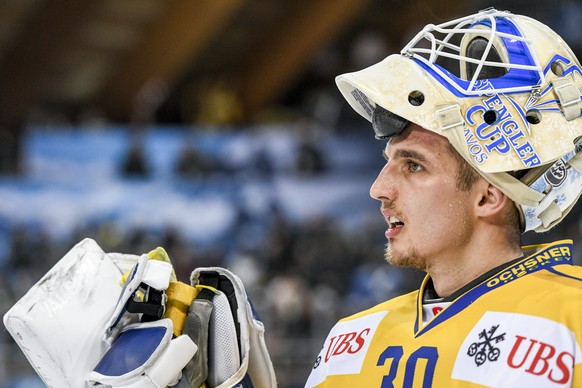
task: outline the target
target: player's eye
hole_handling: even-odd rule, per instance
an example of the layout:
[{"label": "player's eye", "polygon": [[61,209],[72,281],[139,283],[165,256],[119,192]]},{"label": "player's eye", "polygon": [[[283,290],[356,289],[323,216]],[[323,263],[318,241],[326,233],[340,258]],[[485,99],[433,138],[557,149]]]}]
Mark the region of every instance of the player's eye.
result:
[{"label": "player's eye", "polygon": [[423,167],[417,163],[413,161],[409,161],[407,162],[408,166],[408,169],[412,172],[417,172],[423,170]]}]

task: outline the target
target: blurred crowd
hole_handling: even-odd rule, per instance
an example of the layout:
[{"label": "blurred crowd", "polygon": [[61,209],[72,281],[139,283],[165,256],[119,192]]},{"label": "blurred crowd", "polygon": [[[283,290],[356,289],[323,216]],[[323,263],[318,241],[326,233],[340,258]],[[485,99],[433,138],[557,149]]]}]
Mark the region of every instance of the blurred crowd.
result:
[{"label": "blurred crowd", "polygon": [[[342,203],[343,208],[329,214],[319,213],[298,218],[286,212],[280,198],[264,195],[271,200],[267,208],[257,212],[247,201],[232,200],[236,214],[228,229],[217,238],[200,244],[193,242],[186,230],[170,226],[161,228],[133,227],[108,219],[82,223],[69,233],[57,238],[50,234],[50,228],[7,222],[0,223],[6,235],[7,256],[0,264],[0,310],[3,314],[69,250],[83,238],[92,238],[107,252],[142,254],[161,245],[168,252],[179,280],[188,282],[190,272],[197,267],[220,266],[229,268],[242,279],[253,302],[266,327],[266,339],[281,387],[302,387],[330,327],[340,318],[415,287],[423,274],[415,271],[394,269],[383,262],[384,222],[375,203],[369,210],[363,210],[351,202]],[[236,171],[195,149],[187,149],[177,157],[175,171],[181,182],[205,182],[206,186],[228,181],[237,186],[235,175],[248,174],[264,183],[263,190],[269,190],[272,177],[280,173],[266,154],[258,153],[252,164]],[[333,169],[321,148],[308,141],[297,141],[291,170],[284,173],[316,183]],[[3,330],[0,342],[0,382],[4,381],[7,387],[18,387],[19,378],[31,378],[34,374],[8,333]],[[153,179],[147,165],[147,155],[138,147],[129,147],[125,157],[119,162],[120,180]],[[362,212],[358,225],[348,225],[339,218],[339,214]],[[357,169],[349,172],[341,186],[350,187],[349,174],[363,174]],[[315,190],[325,193],[327,182],[321,179]],[[28,379],[23,386],[33,387]],[[365,171],[372,179],[374,171]]]},{"label": "blurred crowd", "polygon": [[[266,340],[282,388],[302,387],[310,371],[313,361],[331,327],[338,319],[418,287],[423,275],[420,271],[394,268],[386,264],[383,259],[385,224],[377,208],[353,211],[363,213],[357,225],[346,225],[333,215],[319,214],[299,219],[290,217],[282,208],[283,204],[273,199],[267,211],[254,213],[241,203],[237,205],[236,219],[220,237],[206,244],[194,244],[184,231],[174,227],[153,230],[146,227],[128,229],[112,220],[82,224],[65,238],[55,240],[42,229],[21,226],[11,227],[7,234],[8,255],[0,269],[0,310],[3,314],[70,249],[83,238],[93,238],[107,252],[142,254],[160,246],[164,247],[171,258],[179,280],[187,282],[191,271],[197,267],[220,266],[229,268],[242,279],[253,302],[266,327]],[[0,381],[16,381],[21,376],[30,377],[34,374],[7,332],[3,330],[0,345]],[[306,143],[298,148],[294,173],[316,181],[327,173],[326,159],[319,148]],[[523,244],[566,238],[582,241],[579,204],[562,225],[544,235],[527,234]],[[217,166],[191,153],[184,155],[177,167],[180,174],[198,179],[216,172]],[[138,150],[131,150],[122,166],[125,177],[143,174],[143,157]],[[258,161],[260,173],[264,178],[272,173],[272,165]],[[574,252],[576,263],[582,264],[582,248]],[[18,387],[17,383],[6,383],[5,387]],[[324,182],[319,190],[327,190]],[[23,386],[32,387],[28,381]],[[191,169],[196,165],[203,167]]]},{"label": "blurred crowd", "polygon": [[[314,358],[322,345],[326,334],[337,319],[414,287],[420,278],[421,273],[393,269],[382,261],[383,225],[372,219],[366,228],[347,230],[331,218],[317,218],[298,224],[286,219],[275,207],[267,220],[262,220],[261,228],[266,231],[260,244],[245,244],[245,239],[254,233],[254,220],[241,214],[228,236],[236,241],[218,243],[198,248],[185,239],[179,230],[169,229],[158,234],[143,230],[131,230],[122,241],[117,235],[118,230],[114,224],[98,224],[74,232],[70,239],[55,244],[47,237],[34,231],[18,229],[12,231],[10,256],[0,274],[0,301],[3,313],[38,280],[75,244],[86,237],[94,238],[105,251],[140,254],[160,246],[165,248],[173,262],[178,278],[187,282],[191,271],[196,267],[221,266],[229,268],[243,280],[248,292],[267,328],[267,341],[279,379],[284,387],[300,386],[305,381]],[[3,342],[11,342],[5,331]]]}]

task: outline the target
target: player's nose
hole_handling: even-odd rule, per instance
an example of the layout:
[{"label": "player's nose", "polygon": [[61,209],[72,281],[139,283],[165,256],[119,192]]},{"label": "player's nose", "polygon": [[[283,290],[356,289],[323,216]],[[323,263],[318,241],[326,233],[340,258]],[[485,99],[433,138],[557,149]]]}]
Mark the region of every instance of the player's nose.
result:
[{"label": "player's nose", "polygon": [[390,167],[388,162],[382,169],[375,180],[370,189],[370,196],[375,199],[381,201],[390,200],[394,200],[396,197],[396,183],[390,171]]}]

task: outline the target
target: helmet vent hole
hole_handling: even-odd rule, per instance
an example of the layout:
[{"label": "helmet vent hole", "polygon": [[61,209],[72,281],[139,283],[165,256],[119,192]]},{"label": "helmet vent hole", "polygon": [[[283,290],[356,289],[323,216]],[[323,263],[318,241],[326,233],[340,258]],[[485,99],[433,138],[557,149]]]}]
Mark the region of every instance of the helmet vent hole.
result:
[{"label": "helmet vent hole", "polygon": [[553,73],[557,76],[559,77],[563,76],[564,72],[564,68],[561,62],[557,61],[555,61],[551,63],[550,68],[552,72]]},{"label": "helmet vent hole", "polygon": [[531,124],[538,124],[541,122],[542,118],[541,113],[537,110],[530,110],[526,112],[526,117],[527,121]]},{"label": "helmet vent hole", "polygon": [[408,100],[411,105],[415,106],[419,106],[423,104],[425,99],[425,98],[424,94],[420,91],[412,91],[408,96]]},{"label": "helmet vent hole", "polygon": [[497,120],[498,119],[498,115],[497,111],[493,110],[489,110],[484,113],[483,116],[484,121],[489,125],[490,125],[494,124]]}]

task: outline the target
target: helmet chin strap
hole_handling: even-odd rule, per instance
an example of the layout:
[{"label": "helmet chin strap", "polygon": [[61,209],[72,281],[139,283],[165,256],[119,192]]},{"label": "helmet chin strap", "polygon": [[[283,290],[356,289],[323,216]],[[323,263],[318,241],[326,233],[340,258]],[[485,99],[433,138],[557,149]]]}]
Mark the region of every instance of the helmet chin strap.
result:
[{"label": "helmet chin strap", "polygon": [[[543,232],[553,227],[567,214],[576,203],[582,192],[582,137],[577,140],[575,149],[539,172],[535,179],[531,180],[526,179],[531,174],[525,174],[521,180],[505,172],[491,173],[481,172],[479,168],[470,157],[464,157],[486,180],[500,189],[516,204],[522,220],[523,232],[533,230],[537,232]],[[453,104],[439,108],[437,116],[442,133],[462,156],[466,149],[459,127],[463,127],[463,122],[459,122],[457,116],[458,105]]]},{"label": "helmet chin strap", "polygon": [[533,207],[522,205],[520,206],[525,219],[525,231],[532,230],[541,231],[548,230],[560,221],[572,208],[576,203],[581,193],[582,179],[582,137],[576,143],[576,149],[563,157],[555,161],[552,165],[545,169],[544,173],[531,183],[529,187],[541,193],[546,193],[537,206]]}]

